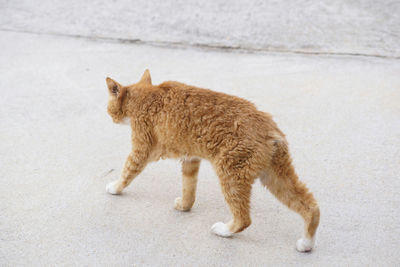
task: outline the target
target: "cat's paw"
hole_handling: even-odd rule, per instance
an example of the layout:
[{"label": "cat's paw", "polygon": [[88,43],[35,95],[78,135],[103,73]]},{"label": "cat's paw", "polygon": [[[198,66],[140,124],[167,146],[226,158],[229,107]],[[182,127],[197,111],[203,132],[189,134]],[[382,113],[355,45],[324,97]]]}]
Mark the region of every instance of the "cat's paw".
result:
[{"label": "cat's paw", "polygon": [[233,236],[234,232],[233,234],[229,229],[227,224],[221,222],[217,222],[211,227],[211,231],[215,234],[222,237],[229,237]]},{"label": "cat's paw", "polygon": [[181,197],[177,197],[175,200],[174,204],[174,208],[177,210],[182,211],[188,211],[191,209],[189,208],[184,208],[182,205],[182,199]]},{"label": "cat's paw", "polygon": [[117,185],[117,181],[112,182],[108,183],[106,187],[106,191],[110,194],[115,195],[117,195],[122,193],[122,190],[119,190]]},{"label": "cat's paw", "polygon": [[302,252],[310,252],[312,249],[314,245],[314,237],[313,239],[309,239],[304,237],[297,241],[296,246],[297,251]]}]

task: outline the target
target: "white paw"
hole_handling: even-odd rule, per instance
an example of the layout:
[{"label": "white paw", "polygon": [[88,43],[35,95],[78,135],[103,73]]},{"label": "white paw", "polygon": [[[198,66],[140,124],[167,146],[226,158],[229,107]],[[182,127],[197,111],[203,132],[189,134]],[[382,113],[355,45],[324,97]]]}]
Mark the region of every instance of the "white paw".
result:
[{"label": "white paw", "polygon": [[177,197],[175,200],[174,204],[174,208],[180,211],[188,211],[191,209],[189,208],[183,208],[182,203],[182,199],[181,197]]},{"label": "white paw", "polygon": [[231,232],[230,232],[228,227],[227,224],[225,224],[221,222],[217,222],[211,227],[211,231],[215,234],[222,237],[230,237],[234,234]]},{"label": "white paw", "polygon": [[121,192],[122,191],[118,190],[117,185],[117,181],[112,182],[108,183],[106,187],[106,191],[110,194],[115,195],[121,194]]},{"label": "white paw", "polygon": [[307,252],[311,251],[314,245],[315,239],[310,239],[303,237],[297,241],[296,246],[297,251],[302,252]]},{"label": "white paw", "polygon": [[181,197],[177,197],[174,202],[174,208],[178,210],[182,210],[181,201],[182,201]]}]

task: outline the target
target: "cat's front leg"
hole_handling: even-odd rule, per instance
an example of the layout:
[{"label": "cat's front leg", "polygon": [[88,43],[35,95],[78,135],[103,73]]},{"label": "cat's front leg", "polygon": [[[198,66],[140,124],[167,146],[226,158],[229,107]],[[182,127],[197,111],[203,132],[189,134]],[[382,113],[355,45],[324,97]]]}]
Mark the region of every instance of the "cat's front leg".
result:
[{"label": "cat's front leg", "polygon": [[174,204],[175,209],[182,211],[189,211],[192,207],[195,201],[196,190],[197,182],[197,177],[200,165],[200,159],[193,158],[191,159],[184,159],[182,162],[182,197],[175,198],[175,206]]},{"label": "cat's front leg", "polygon": [[148,160],[147,153],[143,153],[142,151],[137,150],[129,154],[125,162],[124,168],[122,172],[121,177],[117,180],[110,183],[106,185],[106,191],[111,194],[116,195],[121,194],[124,188],[127,187],[136,176],[139,175],[146,165]]}]

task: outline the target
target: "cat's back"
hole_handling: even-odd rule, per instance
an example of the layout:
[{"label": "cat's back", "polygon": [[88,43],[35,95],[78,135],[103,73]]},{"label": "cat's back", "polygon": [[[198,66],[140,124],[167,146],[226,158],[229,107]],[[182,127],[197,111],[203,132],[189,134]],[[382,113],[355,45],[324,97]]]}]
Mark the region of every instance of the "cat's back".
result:
[{"label": "cat's back", "polygon": [[157,132],[160,142],[164,142],[165,146],[182,152],[207,158],[207,155],[215,155],[223,151],[235,151],[240,154],[240,158],[250,157],[254,154],[263,155],[270,150],[270,140],[283,135],[269,114],[260,111],[250,102],[244,99],[226,94],[171,81],[159,85],[163,92],[164,106],[163,111],[160,115]]},{"label": "cat's back", "polygon": [[210,90],[174,81],[168,81],[159,85],[166,93],[166,98],[172,102],[175,107],[182,105],[188,107],[192,107],[197,109],[212,108],[211,110],[219,109],[224,110],[224,113],[229,112],[238,111],[241,109],[245,109],[253,112],[257,110],[254,104],[242,98],[223,93]]},{"label": "cat's back", "polygon": [[165,111],[169,113],[169,118],[174,117],[179,124],[191,127],[194,126],[214,128],[218,127],[223,129],[227,132],[235,132],[243,136],[258,134],[264,137],[270,131],[279,131],[279,130],[269,114],[258,110],[254,104],[249,101],[242,98],[223,93],[197,87],[174,81],[167,81],[158,86],[163,89],[165,94],[164,99]]}]

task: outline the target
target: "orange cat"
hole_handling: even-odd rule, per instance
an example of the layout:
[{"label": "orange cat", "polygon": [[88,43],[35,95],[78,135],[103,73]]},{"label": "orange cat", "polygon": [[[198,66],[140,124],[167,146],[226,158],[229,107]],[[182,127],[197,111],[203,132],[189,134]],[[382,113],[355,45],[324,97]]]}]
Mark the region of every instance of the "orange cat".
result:
[{"label": "orange cat", "polygon": [[310,251],[313,247],[320,214],[318,205],[312,194],[298,178],[292,165],[285,136],[279,129],[269,114],[257,110],[252,103],[237,97],[172,81],[165,82],[159,85],[152,85],[149,71],[147,69],[139,82],[128,86],[123,86],[110,78],[106,79],[109,92],[108,112],[115,123],[121,123],[130,118],[133,148],[125,163],[121,178],[107,185],[107,191],[111,194],[119,194],[145,167],[147,163],[164,158],[182,158],[183,187],[182,197],[175,200],[175,208],[182,211],[189,211],[194,204],[198,170],[200,165],[200,159],[205,159],[211,162],[219,178],[223,194],[233,216],[229,223],[216,222],[211,228],[212,232],[220,236],[228,237],[247,228],[251,224],[250,211],[250,197],[252,185],[257,178],[283,203],[303,217],[305,224],[305,232],[303,237],[296,242],[297,251]]}]

